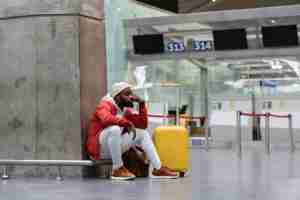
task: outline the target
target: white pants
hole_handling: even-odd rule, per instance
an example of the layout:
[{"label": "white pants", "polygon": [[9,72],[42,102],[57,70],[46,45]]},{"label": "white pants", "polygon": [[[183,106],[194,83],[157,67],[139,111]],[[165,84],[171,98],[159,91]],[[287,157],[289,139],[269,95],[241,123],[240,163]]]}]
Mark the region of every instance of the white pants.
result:
[{"label": "white pants", "polygon": [[112,126],[103,130],[99,138],[99,142],[101,145],[101,158],[108,159],[112,159],[113,165],[113,169],[117,169],[123,165],[122,154],[127,151],[132,147],[138,145],[142,147],[146,154],[150,162],[154,168],[159,169],[161,168],[161,163],[158,155],[149,133],[145,130],[140,129],[136,129],[136,137],[133,141],[133,133],[126,133],[122,135],[123,128],[116,126]]}]

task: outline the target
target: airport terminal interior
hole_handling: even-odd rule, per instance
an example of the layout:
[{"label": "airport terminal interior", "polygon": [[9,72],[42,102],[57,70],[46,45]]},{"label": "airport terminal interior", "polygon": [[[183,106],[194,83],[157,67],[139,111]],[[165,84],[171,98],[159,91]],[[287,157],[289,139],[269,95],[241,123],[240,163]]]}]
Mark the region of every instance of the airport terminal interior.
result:
[{"label": "airport terminal interior", "polygon": [[[300,1],[232,0],[172,0],[168,1],[130,0],[73,0],[52,0],[37,2],[27,0],[23,2],[4,0],[0,5],[0,110],[0,167],[1,171],[0,200],[60,200],[64,199],[83,200],[137,199],[180,200],[283,200],[300,200],[300,107],[300,49],[299,45]],[[186,153],[186,167],[178,172],[185,172],[179,179],[158,179],[143,177],[128,181],[110,180],[111,164],[100,164],[90,159],[85,150],[86,137],[89,120],[101,98],[113,90],[112,85],[121,81],[131,83],[133,92],[145,100],[148,111],[148,130],[154,139],[160,127],[184,128],[186,136],[186,151],[180,151],[180,146],[173,150],[183,154],[167,153],[175,160]],[[168,163],[161,157],[163,164]]]}]

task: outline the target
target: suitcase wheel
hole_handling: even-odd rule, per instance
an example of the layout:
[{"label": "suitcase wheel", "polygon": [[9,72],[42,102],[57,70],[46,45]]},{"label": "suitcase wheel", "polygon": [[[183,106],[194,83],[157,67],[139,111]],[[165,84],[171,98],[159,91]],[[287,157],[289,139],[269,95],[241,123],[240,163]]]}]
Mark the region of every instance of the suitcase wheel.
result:
[{"label": "suitcase wheel", "polygon": [[185,176],[185,172],[184,171],[180,171],[182,172],[179,172],[179,177],[184,177]]}]

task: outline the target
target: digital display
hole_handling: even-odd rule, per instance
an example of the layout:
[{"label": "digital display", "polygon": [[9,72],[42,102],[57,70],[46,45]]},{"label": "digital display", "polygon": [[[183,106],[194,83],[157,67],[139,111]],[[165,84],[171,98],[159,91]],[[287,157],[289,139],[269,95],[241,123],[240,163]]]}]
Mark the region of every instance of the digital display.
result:
[{"label": "digital display", "polygon": [[288,25],[286,26],[280,26],[266,27],[262,27],[263,43],[265,48],[266,47],[271,47],[290,46],[297,46],[299,43],[298,32],[297,25]]},{"label": "digital display", "polygon": [[161,34],[150,34],[148,35],[134,35],[133,38],[134,53],[137,54],[150,54],[163,53],[164,51],[164,42],[163,35]]},{"label": "digital display", "polygon": [[243,49],[247,49],[248,47],[246,35],[246,30],[244,29],[231,29],[227,30],[217,30],[213,31],[214,45],[215,50],[232,50]]}]

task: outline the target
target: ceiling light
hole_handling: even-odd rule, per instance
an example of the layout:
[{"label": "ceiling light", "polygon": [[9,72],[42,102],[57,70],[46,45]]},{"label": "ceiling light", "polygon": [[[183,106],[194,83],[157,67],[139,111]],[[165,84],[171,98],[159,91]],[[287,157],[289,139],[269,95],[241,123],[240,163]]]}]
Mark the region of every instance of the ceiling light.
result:
[{"label": "ceiling light", "polygon": [[299,78],[300,76],[300,66],[299,62],[285,59],[280,59],[281,61],[287,63],[294,71],[297,75]]},{"label": "ceiling light", "polygon": [[282,69],[283,68],[282,64],[281,64],[279,59],[275,59],[267,60],[263,59],[262,61],[269,64],[270,65],[272,69]]},{"label": "ceiling light", "polygon": [[282,69],[283,67],[278,59],[274,59],[272,63],[271,61],[271,65],[272,69]]}]

